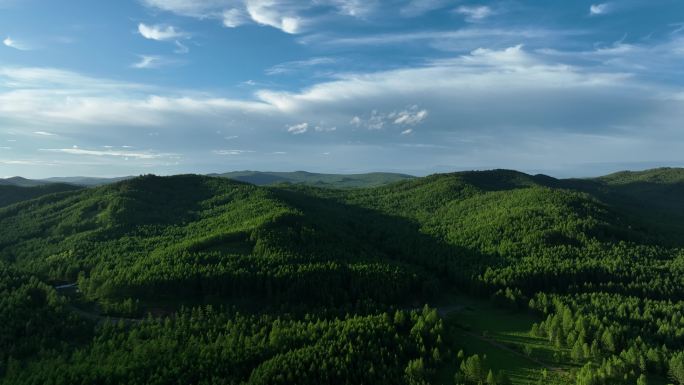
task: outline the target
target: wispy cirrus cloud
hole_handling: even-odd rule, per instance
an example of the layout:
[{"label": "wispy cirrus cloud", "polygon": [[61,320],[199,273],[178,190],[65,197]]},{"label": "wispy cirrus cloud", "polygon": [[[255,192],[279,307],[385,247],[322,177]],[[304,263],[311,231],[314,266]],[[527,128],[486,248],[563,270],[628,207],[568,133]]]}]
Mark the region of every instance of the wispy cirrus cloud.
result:
[{"label": "wispy cirrus cloud", "polygon": [[247,0],[246,7],[247,12],[253,21],[259,24],[273,27],[281,30],[286,33],[293,34],[300,32],[303,21],[296,13],[286,7],[279,7],[275,0]]},{"label": "wispy cirrus cloud", "polygon": [[449,0],[414,0],[409,2],[400,8],[400,14],[405,17],[415,17],[420,16],[428,12],[439,9],[443,8],[453,2]]},{"label": "wispy cirrus cloud", "polygon": [[295,124],[286,126],[287,130],[287,132],[292,134],[297,135],[303,134],[307,132],[309,128],[309,124],[306,122],[302,122],[304,123]]},{"label": "wispy cirrus cloud", "polygon": [[189,36],[185,33],[180,31],[174,27],[169,25],[148,25],[143,23],[139,23],[138,27],[138,31],[140,35],[147,39],[159,41],[177,40],[177,39]]},{"label": "wispy cirrus cloud", "polygon": [[152,151],[138,151],[116,150],[111,149],[103,150],[98,150],[86,149],[75,147],[70,148],[44,149],[39,150],[45,152],[61,153],[73,155],[104,157],[132,158],[137,159],[149,159],[172,158],[176,159],[179,158],[179,154],[167,153],[160,153]]},{"label": "wispy cirrus cloud", "polygon": [[290,34],[299,32],[303,20],[298,14],[300,10],[310,7],[304,3],[291,1],[253,0],[236,1],[232,0],[215,0],[199,1],[177,0],[142,0],[147,6],[175,13],[180,15],[203,19],[212,19],[221,20],[224,26],[231,28],[235,28],[247,23],[251,22],[276,28]]},{"label": "wispy cirrus cloud", "polygon": [[248,150],[237,150],[235,149],[227,150],[223,149],[225,150],[213,150],[212,153],[218,155],[241,155],[249,153],[253,153],[256,151]]},{"label": "wispy cirrus cloud", "polygon": [[482,20],[492,15],[494,11],[489,6],[479,5],[463,5],[456,8],[454,12],[465,16],[466,20],[470,22],[477,22]]},{"label": "wispy cirrus cloud", "polygon": [[[139,23],[138,28],[138,33],[146,39],[164,42],[168,41],[173,43],[175,46],[174,53],[179,54],[185,54],[189,52],[189,47],[185,44],[183,44],[181,40],[190,38],[190,34],[182,31],[171,25],[148,25],[143,23]],[[148,55],[141,57],[141,61],[133,65],[134,68],[155,68],[164,64],[162,60],[158,57]]]},{"label": "wispy cirrus cloud", "polygon": [[445,30],[422,30],[387,33],[369,34],[357,36],[341,36],[322,34],[311,34],[298,39],[303,44],[315,44],[325,46],[342,47],[365,46],[393,46],[420,43],[430,44],[434,48],[448,51],[452,50],[457,51],[470,50],[489,45],[494,41],[504,41],[546,42],[584,34],[582,30],[555,30],[540,28],[491,28],[467,27],[466,28]]},{"label": "wispy cirrus cloud", "polygon": [[237,8],[231,8],[223,11],[222,16],[223,25],[228,28],[236,28],[248,22],[249,22],[249,17],[244,10]]},{"label": "wispy cirrus cloud", "polygon": [[220,20],[225,27],[236,28],[246,24],[253,23],[278,29],[285,33],[296,34],[305,31],[308,26],[316,24],[332,15],[341,15],[356,18],[365,18],[381,6],[381,2],[373,0],[321,0],[307,1],[285,0],[212,0],[202,1],[180,0],[142,0],[145,5],[180,15],[202,19]]},{"label": "wispy cirrus cloud", "polygon": [[419,109],[418,105],[413,105],[407,109],[399,111],[395,111],[387,116],[391,119],[394,119],[393,123],[397,125],[416,125],[422,122],[426,119],[428,115],[428,111],[425,109]]},{"label": "wispy cirrus cloud", "polygon": [[33,50],[31,46],[23,42],[18,41],[8,36],[3,40],[3,44],[7,47],[22,51],[26,51]]},{"label": "wispy cirrus cloud", "polygon": [[56,136],[56,134],[44,131],[34,131],[33,134],[41,136]]},{"label": "wispy cirrus cloud", "polygon": [[316,57],[308,59],[296,61],[292,61],[279,64],[266,69],[265,73],[268,75],[278,75],[290,73],[299,71],[322,65],[328,65],[337,63],[339,61],[337,59],[328,57]]},{"label": "wispy cirrus cloud", "polygon": [[205,0],[201,1],[189,0],[141,0],[144,4],[150,7],[155,8],[174,13],[179,15],[203,19],[215,17],[220,17],[221,12],[222,10],[236,5],[240,3],[240,1],[230,0]]},{"label": "wispy cirrus cloud", "polygon": [[155,69],[174,64],[178,63],[177,61],[166,58],[162,56],[152,55],[139,55],[139,60],[131,65],[132,68],[139,69]]},{"label": "wispy cirrus cloud", "polygon": [[590,5],[589,10],[589,15],[593,16],[604,15],[610,12],[612,7],[613,6],[609,3],[601,3],[597,4],[594,4]]},{"label": "wispy cirrus cloud", "polygon": [[[376,110],[371,111],[370,115],[365,119],[359,116],[355,116],[350,120],[349,124],[355,127],[363,127],[372,130],[380,130],[393,125],[396,126],[414,126],[423,122],[428,117],[428,112],[426,109],[422,109],[417,105],[412,105],[404,109],[394,111],[387,113],[383,113]],[[404,133],[411,133],[413,129],[404,129]]]},{"label": "wispy cirrus cloud", "polygon": [[[55,158],[79,155],[108,160],[128,158],[141,160],[210,162],[206,159],[216,147],[217,132],[230,133],[266,159],[275,151],[287,151],[295,160],[309,145],[347,158],[355,165],[365,165],[373,159],[383,166],[390,166],[389,159],[402,163],[407,150],[411,151],[412,161],[467,165],[475,159],[490,163],[509,164],[514,154],[500,149],[520,146],[527,160],[518,159],[510,167],[524,168],[536,165],[542,155],[551,163],[573,162],[571,152],[608,142],[596,136],[623,138],[609,153],[614,159],[628,159],[640,144],[653,155],[675,156],[674,144],[684,143],[679,127],[684,120],[684,101],[678,88],[637,77],[636,73],[610,63],[603,66],[583,65],[575,58],[514,46],[503,49],[481,48],[446,58],[384,71],[339,74],[334,80],[322,81],[298,90],[286,91],[260,87],[255,93],[241,98],[231,98],[197,90],[182,90],[116,82],[53,69],[21,69],[0,67],[0,119],[27,132],[41,131],[48,127],[60,136],[54,140],[73,140],[80,148],[56,147],[39,152]],[[135,143],[138,148],[159,148],[150,152],[118,149],[104,150],[99,145],[123,136]],[[446,149],[392,146],[388,138],[405,143],[438,143]],[[608,54],[628,60],[632,50],[644,49],[636,46],[631,48],[617,48]],[[653,137],[673,146],[657,151],[648,149]],[[609,154],[590,151],[587,160],[601,161]],[[663,49],[658,53],[674,63],[677,53]],[[182,154],[181,159],[154,157],[161,154]],[[252,157],[234,157],[237,165],[243,159],[253,161]],[[334,134],[314,134],[334,128]],[[147,135],[151,130],[160,134],[154,138]]]}]

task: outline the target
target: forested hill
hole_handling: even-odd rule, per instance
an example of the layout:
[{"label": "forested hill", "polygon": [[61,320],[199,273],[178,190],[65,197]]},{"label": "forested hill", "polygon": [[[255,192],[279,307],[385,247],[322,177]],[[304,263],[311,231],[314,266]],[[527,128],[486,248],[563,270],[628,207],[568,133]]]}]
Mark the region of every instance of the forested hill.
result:
[{"label": "forested hill", "polygon": [[318,187],[341,188],[351,188],[374,187],[384,185],[403,180],[416,178],[407,174],[386,173],[346,174],[329,174],[313,173],[302,171],[286,172],[236,171],[219,174],[211,174],[208,176],[217,176],[245,182],[257,185],[272,185],[284,183],[309,185]]},{"label": "forested hill", "polygon": [[[148,175],[109,185],[47,195],[0,208],[0,344],[9,347],[0,351],[0,384],[140,383],[359,384],[510,383],[504,373],[488,375],[474,355],[484,353],[460,338],[471,335],[466,325],[440,317],[438,312],[421,306],[442,302],[444,294],[456,291],[468,297],[492,299],[495,304],[536,320],[524,336],[549,343],[554,355],[534,358],[565,369],[555,377],[539,371],[529,375],[545,383],[588,384],[635,383],[640,374],[659,381],[673,371],[684,375],[684,257],[679,226],[664,232],[656,217],[669,208],[671,218],[684,217],[678,169],[604,177],[591,180],[563,180],[506,170],[449,173],[410,179],[373,188],[335,189],[296,184],[258,186],[225,178],[191,175],[160,177]],[[77,282],[78,292],[66,295],[51,288],[55,284]],[[107,313],[127,317],[116,325],[92,323]],[[659,200],[646,200],[644,190]]]},{"label": "forested hill", "polygon": [[7,206],[22,201],[34,199],[44,195],[72,191],[80,189],[80,187],[66,184],[51,184],[49,185],[41,185],[30,187],[24,187],[13,185],[0,185],[0,207]]}]

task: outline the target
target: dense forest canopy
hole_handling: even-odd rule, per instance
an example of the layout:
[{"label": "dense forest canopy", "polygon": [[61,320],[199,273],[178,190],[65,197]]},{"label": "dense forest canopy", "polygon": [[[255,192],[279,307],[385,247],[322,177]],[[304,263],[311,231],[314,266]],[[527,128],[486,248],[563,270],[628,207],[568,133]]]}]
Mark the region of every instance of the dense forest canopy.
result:
[{"label": "dense forest canopy", "polygon": [[[322,188],[298,183],[265,187],[217,177],[190,175],[160,177],[149,175],[89,189],[41,187],[13,200],[0,189],[0,342],[0,384],[138,383],[229,384],[247,383],[488,384],[521,383],[462,339],[472,333],[459,317],[465,306],[448,302],[448,293],[491,300],[496,307],[536,320],[525,333],[550,344],[555,357],[527,358],[554,370],[532,375],[538,381],[585,384],[684,382],[684,194],[684,173],[679,169],[659,169],[635,173],[619,173],[596,179],[560,179],[505,170],[440,174],[366,188]],[[485,333],[479,341],[498,343]]]}]

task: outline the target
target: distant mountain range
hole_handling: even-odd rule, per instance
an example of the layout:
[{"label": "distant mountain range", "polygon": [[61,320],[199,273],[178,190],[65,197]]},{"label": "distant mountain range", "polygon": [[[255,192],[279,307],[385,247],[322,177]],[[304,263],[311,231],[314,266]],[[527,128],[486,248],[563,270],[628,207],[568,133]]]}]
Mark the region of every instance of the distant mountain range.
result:
[{"label": "distant mountain range", "polygon": [[[272,185],[285,183],[290,184],[300,184],[320,187],[335,188],[348,188],[375,187],[403,180],[411,179],[416,177],[410,175],[393,173],[338,174],[332,174],[312,173],[303,171],[287,172],[237,171],[219,174],[211,174],[207,176],[222,177],[261,186],[266,185]],[[81,177],[55,177],[35,180],[18,177],[0,179],[0,185],[10,185],[22,187],[32,187],[55,183],[71,184],[77,186],[90,187],[104,185],[134,178],[133,176],[111,178]]]},{"label": "distant mountain range", "polygon": [[55,177],[43,179],[29,179],[18,176],[4,179],[0,179],[0,186],[7,186],[30,187],[40,186],[52,184],[68,184],[76,186],[89,187],[103,185],[133,178],[135,177],[131,176],[110,178],[84,177]]},{"label": "distant mountain range", "polygon": [[132,179],[135,176],[125,176],[123,177],[106,178],[92,177],[55,177],[39,180],[36,182],[49,183],[63,183],[75,185],[80,186],[87,186],[87,187],[103,185],[114,183],[124,180]]},{"label": "distant mountain range", "polygon": [[18,177],[13,177],[4,179],[0,179],[0,186],[7,186],[28,187],[32,187],[39,186],[47,184],[46,182],[39,180],[33,180],[16,176]]},{"label": "distant mountain range", "polygon": [[319,187],[338,188],[347,188],[374,187],[396,182],[416,178],[413,176],[404,174],[392,173],[383,173],[345,174],[331,174],[313,173],[302,171],[286,172],[236,171],[219,174],[209,174],[208,176],[222,177],[230,179],[249,183],[257,185],[272,185],[284,183],[308,185]]}]

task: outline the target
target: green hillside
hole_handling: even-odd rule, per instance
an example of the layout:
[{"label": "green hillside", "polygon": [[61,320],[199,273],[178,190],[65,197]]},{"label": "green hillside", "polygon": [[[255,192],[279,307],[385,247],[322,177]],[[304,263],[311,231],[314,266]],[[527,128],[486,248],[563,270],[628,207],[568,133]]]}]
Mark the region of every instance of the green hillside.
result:
[{"label": "green hillside", "polygon": [[[664,233],[657,218],[669,208],[673,222],[684,204],[678,168],[626,173],[589,180],[563,180],[506,170],[441,174],[368,188],[342,189],[318,188],[303,182],[262,186],[222,178],[192,175],[166,177],[146,176],[94,188],[47,195],[0,209],[0,289],[7,300],[0,301],[0,341],[10,347],[0,353],[0,383],[262,383],[379,383],[396,384],[515,383],[602,384],[635,383],[640,374],[655,384],[684,370],[684,253],[677,224]],[[77,288],[55,290],[51,286],[77,282]]]},{"label": "green hillside", "polygon": [[344,174],[328,174],[312,173],[303,171],[289,172],[270,172],[248,171],[237,171],[220,174],[211,174],[208,176],[215,176],[227,178],[262,186],[267,185],[272,185],[284,183],[309,185],[311,186],[333,188],[350,188],[373,187],[379,186],[395,182],[415,178],[412,176],[403,174],[389,173]]},{"label": "green hillside", "polygon": [[22,201],[34,199],[44,195],[77,190],[80,187],[66,184],[51,184],[47,185],[42,185],[31,187],[23,187],[12,185],[0,185],[0,207],[7,206]]}]

